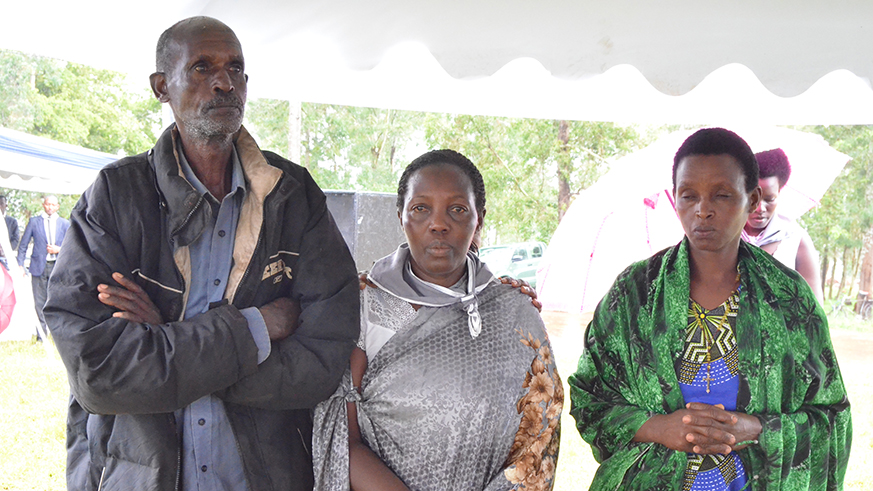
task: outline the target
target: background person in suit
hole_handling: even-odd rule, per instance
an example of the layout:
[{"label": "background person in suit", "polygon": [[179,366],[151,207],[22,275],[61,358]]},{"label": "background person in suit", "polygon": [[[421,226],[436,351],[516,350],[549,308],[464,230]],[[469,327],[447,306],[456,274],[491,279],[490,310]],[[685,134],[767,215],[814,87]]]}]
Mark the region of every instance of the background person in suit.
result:
[{"label": "background person in suit", "polygon": [[0,263],[8,269],[8,262],[9,258],[14,256],[18,246],[19,240],[19,226],[16,219],[7,215],[7,199],[5,195],[0,195],[0,213],[4,218],[9,240],[11,247],[7,250],[4,246],[0,252]]},{"label": "background person in suit", "polygon": [[[49,334],[43,313],[43,308],[47,299],[47,290],[48,280],[51,274],[65,235],[70,225],[69,221],[58,215],[59,204],[56,196],[50,195],[45,197],[43,203],[44,213],[30,219],[21,238],[18,248],[18,264],[23,268],[29,243],[33,239],[33,247],[30,259],[29,271],[31,275],[35,306],[41,327],[37,329],[37,338],[41,341]],[[23,274],[27,275],[27,270],[23,270]]]}]

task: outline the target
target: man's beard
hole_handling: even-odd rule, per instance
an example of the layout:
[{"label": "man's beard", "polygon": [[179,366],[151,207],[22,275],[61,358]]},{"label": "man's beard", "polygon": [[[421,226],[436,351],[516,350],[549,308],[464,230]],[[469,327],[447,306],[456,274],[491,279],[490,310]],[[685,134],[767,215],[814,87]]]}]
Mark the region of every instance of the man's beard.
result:
[{"label": "man's beard", "polygon": [[[230,94],[218,96],[203,107],[201,111],[200,117],[187,123],[188,134],[196,139],[209,140],[230,135],[235,133],[240,129],[244,115],[244,101]],[[218,117],[208,114],[215,108],[228,106],[237,108],[239,111],[238,116]]]}]

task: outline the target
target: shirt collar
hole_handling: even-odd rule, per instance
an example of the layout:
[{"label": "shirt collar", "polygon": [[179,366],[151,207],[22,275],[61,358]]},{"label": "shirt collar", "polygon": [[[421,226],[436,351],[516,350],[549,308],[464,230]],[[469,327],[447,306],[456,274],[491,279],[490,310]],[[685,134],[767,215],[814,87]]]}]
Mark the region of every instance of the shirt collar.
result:
[{"label": "shirt collar", "polygon": [[[231,161],[232,170],[231,183],[231,187],[228,194],[232,196],[238,189],[243,195],[245,192],[245,178],[235,145],[232,146]],[[194,188],[199,193],[206,195],[210,195],[207,189],[197,177],[187,160],[181,148],[178,144],[179,163],[185,178]],[[219,202],[225,197],[213,197]]]}]

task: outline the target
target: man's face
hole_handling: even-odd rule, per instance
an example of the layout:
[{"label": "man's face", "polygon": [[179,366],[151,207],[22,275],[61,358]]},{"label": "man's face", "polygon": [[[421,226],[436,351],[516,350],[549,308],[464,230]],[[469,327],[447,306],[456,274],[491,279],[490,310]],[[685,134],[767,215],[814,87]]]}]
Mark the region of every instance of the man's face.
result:
[{"label": "man's face", "polygon": [[1,212],[4,216],[6,214],[7,206],[7,202],[5,198],[1,199],[0,200],[0,214]]},{"label": "man's face", "polygon": [[46,214],[50,216],[57,212],[59,208],[59,204],[57,198],[46,198],[43,203],[43,207]]},{"label": "man's face", "polygon": [[180,131],[185,136],[200,140],[207,140],[235,133],[240,127],[243,119],[247,88],[247,77],[244,72],[244,60],[240,45],[234,34],[228,30],[210,26],[185,30],[177,35],[172,48],[173,57],[170,73],[164,74],[164,84],[153,82],[153,87],[160,100],[170,104]]}]

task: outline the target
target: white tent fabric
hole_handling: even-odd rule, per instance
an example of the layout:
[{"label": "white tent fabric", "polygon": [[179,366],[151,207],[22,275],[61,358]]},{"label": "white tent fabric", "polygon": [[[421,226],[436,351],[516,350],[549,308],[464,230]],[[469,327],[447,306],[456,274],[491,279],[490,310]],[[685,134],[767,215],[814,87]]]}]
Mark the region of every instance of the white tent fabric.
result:
[{"label": "white tent fabric", "polygon": [[750,120],[770,124],[873,124],[872,68],[866,47],[873,45],[873,3],[866,0],[768,2],[749,0],[726,2],[691,0],[632,1],[564,0],[549,2],[475,0],[432,2],[392,0],[313,2],[298,0],[153,0],[149,5],[101,0],[46,0],[39,2],[6,2],[0,46],[127,72],[144,88],[153,64],[155,42],[161,31],[177,20],[192,15],[210,15],[226,22],[239,34],[247,59],[251,96],[376,107],[562,119],[708,123],[728,124]]},{"label": "white tent fabric", "polygon": [[[107,164],[117,160],[117,156],[99,152],[0,127],[0,187],[56,194],[81,194],[93,182],[99,170]],[[16,295],[16,301],[10,325],[0,335],[0,341],[28,340],[35,334],[38,321],[35,311],[30,279],[24,277],[16,261],[17,252],[13,251],[7,255]],[[4,221],[0,236],[5,239],[4,251],[9,249],[8,237]],[[20,229],[23,234],[25,224]]]},{"label": "white tent fabric", "polygon": [[0,127],[0,187],[55,194],[80,194],[93,182],[99,170],[105,165],[119,159],[115,156]]},{"label": "white tent fabric", "polygon": [[[678,131],[663,137],[647,147],[616,161],[607,174],[577,196],[564,216],[549,244],[537,275],[538,295],[545,309],[572,312],[591,312],[622,270],[635,261],[641,260],[664,248],[678,243],[684,234],[672,203],[672,164],[675,153],[692,131]],[[784,128],[746,126],[731,128],[746,140],[755,152],[778,148],[783,148],[792,165],[792,175],[780,194],[777,212],[791,218],[796,218],[815,206],[850,158],[831,148],[821,136]]]}]

